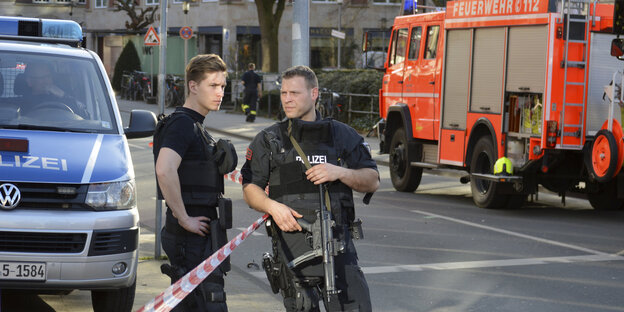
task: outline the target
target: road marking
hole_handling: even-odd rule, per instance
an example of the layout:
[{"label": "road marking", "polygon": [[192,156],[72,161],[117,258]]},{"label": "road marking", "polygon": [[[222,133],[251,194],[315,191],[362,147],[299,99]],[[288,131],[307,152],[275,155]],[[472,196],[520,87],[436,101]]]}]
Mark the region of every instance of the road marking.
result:
[{"label": "road marking", "polygon": [[[251,235],[254,236],[265,236],[265,234],[256,232],[252,232]],[[241,231],[241,232],[246,230],[248,228],[241,227],[237,227],[239,228],[235,228],[237,229]]]},{"label": "road marking", "polygon": [[436,217],[442,219],[487,230],[496,232],[527,239],[537,241],[543,243],[562,247],[572,249],[583,252],[598,255],[602,255],[611,256],[607,253],[606,253],[586,248],[556,241],[542,238],[515,232],[497,228],[475,223],[463,220],[445,216],[422,211],[416,210],[409,210],[412,212],[432,217]]},{"label": "road marking", "polygon": [[[624,307],[601,304],[595,304],[565,300],[559,300],[548,298],[495,293],[462,289],[455,289],[439,287],[435,287],[422,285],[417,285],[369,280],[368,285],[376,285],[397,287],[403,290],[408,288],[420,290],[427,290],[441,292],[469,295],[476,298],[475,300],[480,300],[487,297],[511,299],[518,299],[527,306],[531,305],[530,301],[535,301],[549,303],[562,304],[576,307],[576,309],[569,309],[572,311],[590,311],[601,310],[624,311]],[[460,302],[452,302],[450,306],[440,307],[430,311],[470,311],[474,309],[472,300],[464,300]],[[584,309],[577,308],[582,306]]]},{"label": "road marking", "polygon": [[516,266],[561,263],[591,262],[610,261],[624,261],[624,257],[613,255],[603,254],[605,255],[590,255],[574,256],[552,257],[529,258],[494,260],[471,261],[459,262],[436,263],[407,265],[384,266],[370,267],[362,267],[363,272],[367,274],[393,273],[422,271],[439,270],[449,270],[468,269],[494,267]]}]

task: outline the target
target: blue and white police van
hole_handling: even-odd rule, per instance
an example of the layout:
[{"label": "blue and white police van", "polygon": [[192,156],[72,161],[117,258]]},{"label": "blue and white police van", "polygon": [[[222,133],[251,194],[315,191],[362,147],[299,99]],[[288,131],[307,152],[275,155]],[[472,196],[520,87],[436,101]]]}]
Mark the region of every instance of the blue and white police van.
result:
[{"label": "blue and white police van", "polygon": [[100,59],[94,52],[78,47],[83,37],[81,27],[72,21],[8,17],[0,17],[0,289],[65,290],[79,289],[91,290],[94,311],[130,311],[134,300],[138,260],[139,217],[134,172],[127,139],[152,136],[157,119],[152,112],[136,110],[132,112],[129,127],[124,128],[112,88]]}]

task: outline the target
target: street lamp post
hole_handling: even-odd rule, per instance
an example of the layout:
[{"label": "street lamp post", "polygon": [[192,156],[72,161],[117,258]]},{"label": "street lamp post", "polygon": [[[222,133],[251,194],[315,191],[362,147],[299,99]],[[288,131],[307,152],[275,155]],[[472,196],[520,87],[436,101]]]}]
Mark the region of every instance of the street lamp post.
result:
[{"label": "street lamp post", "polygon": [[[190,4],[191,0],[185,0],[182,6],[185,18],[184,26],[188,26],[188,13],[190,8]],[[184,65],[185,69],[188,61],[188,40],[184,40]]]},{"label": "street lamp post", "polygon": [[[337,38],[338,42],[338,45],[337,68],[341,69],[341,40],[343,39]],[[343,2],[343,0],[337,0],[338,7],[339,11],[339,18],[338,31],[341,31],[341,10]]]}]

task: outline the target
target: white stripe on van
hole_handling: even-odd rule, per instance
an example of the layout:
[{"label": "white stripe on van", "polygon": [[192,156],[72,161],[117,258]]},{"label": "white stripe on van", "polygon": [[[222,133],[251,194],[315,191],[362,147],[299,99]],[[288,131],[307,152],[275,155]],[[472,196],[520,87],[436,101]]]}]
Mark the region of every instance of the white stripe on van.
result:
[{"label": "white stripe on van", "polygon": [[93,147],[86,166],[83,175],[81,182],[82,183],[87,183],[90,181],[93,170],[100,150],[103,138],[103,134],[98,134]]}]

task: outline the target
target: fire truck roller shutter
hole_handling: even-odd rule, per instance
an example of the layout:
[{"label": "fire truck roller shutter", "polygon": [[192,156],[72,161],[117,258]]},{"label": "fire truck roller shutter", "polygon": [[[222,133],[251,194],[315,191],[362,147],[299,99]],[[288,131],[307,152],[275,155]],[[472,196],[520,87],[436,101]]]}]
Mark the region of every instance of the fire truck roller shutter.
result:
[{"label": "fire truck roller shutter", "polygon": [[502,105],[504,72],[505,50],[505,35],[506,29],[501,26],[496,28],[479,28],[475,30],[474,43],[473,71],[470,110],[472,112],[494,113],[500,114]]},{"label": "fire truck roller shutter", "polygon": [[444,79],[445,79],[444,87],[442,123],[444,129],[453,129],[458,130],[466,128],[467,101],[469,92],[470,67],[471,51],[470,47],[471,33],[471,29],[461,29],[459,30],[449,30],[447,33],[446,55]]},{"label": "fire truck roller shutter", "polygon": [[538,25],[536,26],[524,26],[510,27],[509,31],[508,46],[507,80],[506,85],[506,91],[511,92],[528,92],[535,93],[543,93],[545,89],[545,73],[547,66],[546,61],[547,61],[548,25]]}]

